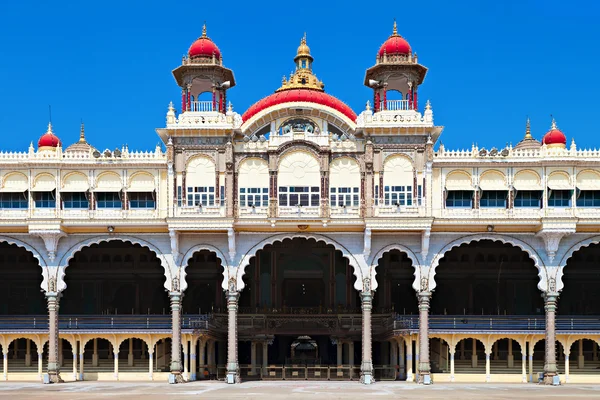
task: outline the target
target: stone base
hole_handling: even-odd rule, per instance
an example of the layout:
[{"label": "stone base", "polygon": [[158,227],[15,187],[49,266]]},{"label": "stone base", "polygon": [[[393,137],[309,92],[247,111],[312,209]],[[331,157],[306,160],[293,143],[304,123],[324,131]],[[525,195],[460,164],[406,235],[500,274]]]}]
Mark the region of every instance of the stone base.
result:
[{"label": "stone base", "polygon": [[543,384],[546,385],[560,386],[560,378],[558,374],[556,373],[546,373],[544,376],[543,380]]},{"label": "stone base", "polygon": [[59,372],[54,372],[50,373],[44,374],[43,379],[43,383],[47,384],[56,383],[62,383],[64,382],[61,377]]},{"label": "stone base", "polygon": [[431,376],[429,372],[422,372],[419,374],[419,378],[418,383],[421,384],[425,385],[429,385],[432,383]]},{"label": "stone base", "polygon": [[371,374],[372,373],[361,373],[360,382],[361,383],[367,385],[374,384],[375,382],[375,380]]},{"label": "stone base", "polygon": [[173,372],[169,374],[169,380],[168,378],[169,384],[171,384],[186,383],[182,374],[178,372]]}]

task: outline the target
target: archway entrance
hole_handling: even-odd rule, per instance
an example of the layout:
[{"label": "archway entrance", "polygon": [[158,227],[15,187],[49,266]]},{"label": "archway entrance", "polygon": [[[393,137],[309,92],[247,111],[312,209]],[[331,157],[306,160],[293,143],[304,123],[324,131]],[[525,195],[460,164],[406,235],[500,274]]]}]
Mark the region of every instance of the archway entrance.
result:
[{"label": "archway entrance", "polygon": [[42,277],[41,268],[38,261],[32,253],[23,248],[13,244],[2,242],[0,245],[0,315],[43,315],[47,314],[46,303],[44,295],[41,289]]},{"label": "archway entrance", "polygon": [[333,246],[313,239],[295,238],[276,242],[258,251],[245,271],[244,280],[246,285],[240,296],[240,312],[238,316],[239,344],[238,355],[243,378],[260,377],[268,379],[331,379],[331,375],[340,379],[358,378],[357,368],[360,364],[361,318],[359,294],[354,289],[355,277],[347,259]]},{"label": "archway entrance", "polygon": [[564,284],[559,300],[557,312],[562,315],[600,315],[600,292],[597,287],[600,283],[600,244],[593,244],[576,251],[567,261],[562,279]]}]

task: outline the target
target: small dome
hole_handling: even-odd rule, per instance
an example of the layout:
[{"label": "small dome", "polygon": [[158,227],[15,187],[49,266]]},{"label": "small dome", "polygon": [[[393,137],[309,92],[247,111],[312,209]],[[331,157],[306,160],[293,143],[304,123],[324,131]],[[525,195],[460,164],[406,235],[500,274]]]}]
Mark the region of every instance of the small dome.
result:
[{"label": "small dome", "polygon": [[543,145],[531,135],[530,125],[530,121],[528,117],[526,124],[526,129],[525,136],[515,147],[515,149],[523,150],[538,149]]},{"label": "small dome", "polygon": [[301,41],[300,45],[297,50],[297,54],[295,58],[296,59],[300,57],[308,57],[312,59],[312,57],[310,53],[310,49],[306,42],[306,33],[301,40]]},{"label": "small dome", "polygon": [[553,118],[551,129],[545,134],[543,138],[542,143],[548,146],[565,147],[567,140],[565,135],[562,131],[557,128],[555,120]]},{"label": "small dome", "polygon": [[88,153],[92,150],[96,149],[88,143],[85,138],[84,124],[82,122],[81,126],[80,137],[79,141],[68,146],[65,150],[65,152],[70,153],[74,152],[75,153]]},{"label": "small dome", "polygon": [[397,26],[395,20],[394,22],[393,33],[383,44],[379,49],[378,56],[381,57],[385,54],[390,55],[409,55],[411,52],[411,48],[408,42],[401,36],[397,32]]},{"label": "small dome", "polygon": [[221,54],[219,49],[216,45],[211,39],[207,37],[206,30],[206,25],[204,25],[203,28],[202,36],[195,41],[191,46],[188,51],[188,55],[191,59],[200,58],[213,58],[213,54],[216,59],[221,59]]},{"label": "small dome", "polygon": [[38,142],[38,149],[43,148],[55,148],[61,146],[61,142],[59,138],[53,133],[51,123],[49,123],[47,132],[41,136]]}]

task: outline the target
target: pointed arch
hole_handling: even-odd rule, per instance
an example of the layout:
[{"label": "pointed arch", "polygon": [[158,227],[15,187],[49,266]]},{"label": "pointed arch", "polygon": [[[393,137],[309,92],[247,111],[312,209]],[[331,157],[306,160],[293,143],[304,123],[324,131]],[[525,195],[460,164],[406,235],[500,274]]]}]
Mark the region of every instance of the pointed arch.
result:
[{"label": "pointed arch", "polygon": [[564,284],[562,279],[564,275],[564,270],[569,259],[578,251],[591,245],[600,243],[600,236],[594,236],[578,242],[572,245],[565,253],[558,265],[558,269],[556,277],[556,291],[560,292],[563,288]]},{"label": "pointed arch", "polygon": [[[310,240],[311,239],[317,242],[323,242],[334,247],[337,250],[341,252],[344,257],[348,259],[350,265],[353,269],[353,273],[356,278],[355,289],[361,292],[363,287],[363,275],[360,264],[351,252],[343,245],[331,238],[325,235],[309,233],[305,234],[290,232],[291,233],[273,235],[264,239],[248,250],[238,265],[235,272],[236,286],[238,291],[241,291],[244,287],[243,277],[245,273],[245,269],[250,263],[251,258],[255,257],[257,252],[267,246],[287,239],[291,240],[297,238]],[[223,280],[223,289],[227,290],[228,280]]]},{"label": "pointed arch", "polygon": [[116,236],[99,236],[85,239],[77,243],[67,250],[58,263],[59,269],[57,283],[57,291],[61,292],[66,288],[66,284],[64,278],[71,259],[79,252],[85,248],[95,244],[115,241],[126,242],[139,245],[153,252],[159,261],[165,272],[165,281],[164,286],[166,290],[171,290],[172,278],[171,268],[165,256],[158,247],[149,242],[134,236],[124,235],[120,235]]},{"label": "pointed arch", "polygon": [[420,267],[421,263],[418,256],[409,248],[400,244],[390,244],[379,250],[372,259],[370,265],[370,275],[372,282],[372,289],[376,289],[378,286],[378,282],[376,278],[377,271],[376,270],[380,260],[387,253],[391,251],[396,250],[405,254],[411,260],[414,270],[414,274],[415,279],[413,283],[413,287],[415,290],[419,290],[420,273],[421,275]]},{"label": "pointed arch", "polygon": [[436,286],[435,277],[435,273],[441,259],[450,251],[454,248],[464,244],[486,240],[508,244],[521,249],[526,252],[534,263],[534,265],[538,270],[539,281],[537,286],[540,291],[546,291],[547,287],[547,273],[546,268],[542,261],[542,259],[535,249],[528,244],[519,239],[507,235],[487,234],[481,234],[477,235],[471,235],[462,237],[451,242],[441,249],[434,258],[429,269],[428,280],[429,290],[433,290]]},{"label": "pointed arch", "polygon": [[188,286],[186,278],[187,274],[187,268],[190,260],[191,260],[195,253],[205,250],[216,254],[216,256],[220,261],[223,268],[223,282],[228,282],[229,278],[229,271],[230,261],[220,249],[212,245],[206,244],[198,244],[187,250],[181,260],[181,263],[178,269],[180,273],[181,290],[182,292],[186,290]]}]

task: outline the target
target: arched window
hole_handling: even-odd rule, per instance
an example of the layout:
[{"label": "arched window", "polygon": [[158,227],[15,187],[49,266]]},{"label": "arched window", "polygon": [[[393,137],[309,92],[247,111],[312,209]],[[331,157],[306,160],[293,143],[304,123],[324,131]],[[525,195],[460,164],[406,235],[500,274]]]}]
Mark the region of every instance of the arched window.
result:
[{"label": "arched window", "polygon": [[335,159],[331,164],[330,169],[330,201],[331,207],[358,207],[360,204],[360,169],[356,161],[347,157]]},{"label": "arched window", "polygon": [[212,160],[206,157],[196,157],[188,163],[186,175],[186,182],[187,206],[215,206],[215,186],[216,172],[215,165]]},{"label": "arched window", "polygon": [[269,195],[269,175],[267,161],[256,158],[252,158],[242,162],[240,166],[238,174],[239,202],[239,207],[268,207]]},{"label": "arched window", "polygon": [[279,165],[278,182],[279,206],[305,206],[318,207],[320,204],[320,171],[319,164],[316,158],[310,154],[305,152],[297,151],[283,157]]},{"label": "arched window", "polygon": [[[412,162],[406,157],[402,156],[392,156],[385,161],[384,168],[384,205],[389,206],[413,206],[414,175]],[[421,189],[419,184],[418,192],[420,193]]]}]

